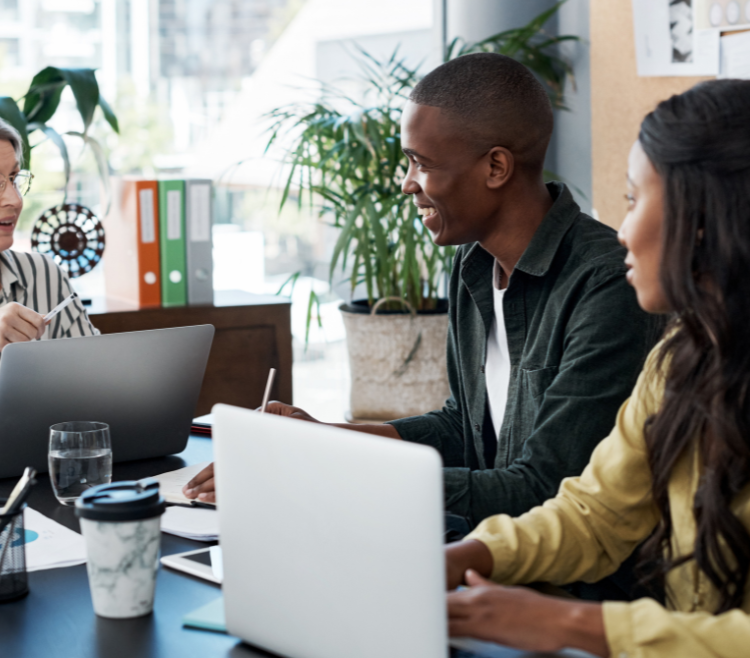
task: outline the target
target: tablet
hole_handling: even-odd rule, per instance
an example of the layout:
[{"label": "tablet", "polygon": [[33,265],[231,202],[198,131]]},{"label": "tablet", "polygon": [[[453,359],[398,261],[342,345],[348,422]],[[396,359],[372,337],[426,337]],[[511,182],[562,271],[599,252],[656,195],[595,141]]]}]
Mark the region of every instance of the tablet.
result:
[{"label": "tablet", "polygon": [[223,575],[222,555],[220,545],[161,557],[161,563],[165,566],[218,584],[222,583]]}]

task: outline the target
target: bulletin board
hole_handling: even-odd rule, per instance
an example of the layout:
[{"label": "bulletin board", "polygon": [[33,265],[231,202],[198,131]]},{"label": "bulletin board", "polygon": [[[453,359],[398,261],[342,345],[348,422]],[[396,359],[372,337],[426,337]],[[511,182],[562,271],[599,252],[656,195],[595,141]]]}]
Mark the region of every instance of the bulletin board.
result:
[{"label": "bulletin board", "polygon": [[591,0],[590,7],[592,138],[592,162],[593,206],[601,221],[615,228],[619,227],[627,210],[624,200],[628,153],[638,134],[638,130],[643,117],[662,100],[686,90],[705,78],[689,77],[638,77],[636,71],[635,43],[631,2],[627,0]]}]

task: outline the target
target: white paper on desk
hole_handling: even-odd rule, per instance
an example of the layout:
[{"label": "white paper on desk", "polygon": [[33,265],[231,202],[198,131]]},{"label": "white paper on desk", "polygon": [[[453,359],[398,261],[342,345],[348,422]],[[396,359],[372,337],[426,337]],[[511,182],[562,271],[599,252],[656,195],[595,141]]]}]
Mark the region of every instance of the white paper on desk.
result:
[{"label": "white paper on desk", "polygon": [[721,65],[719,78],[729,78],[750,79],[750,32],[742,32],[728,35],[721,36]]},{"label": "white paper on desk", "polygon": [[170,534],[198,541],[216,541],[219,536],[219,528],[218,511],[209,509],[172,506],[166,509],[161,521],[161,530]]},{"label": "white paper on desk", "polygon": [[183,495],[182,489],[193,477],[211,463],[205,462],[173,471],[167,472],[153,477],[160,483],[160,492],[168,503],[177,503],[188,504],[192,501]]},{"label": "white paper on desk", "polygon": [[33,509],[27,508],[24,513],[24,526],[26,537],[26,563],[28,572],[78,565],[86,562],[86,547],[84,538],[79,534],[45,516]]},{"label": "white paper on desk", "polygon": [[703,30],[695,29],[694,10],[688,1],[677,2],[666,0],[632,0],[637,66],[638,76],[713,76],[719,74],[719,32],[715,30]]},{"label": "white paper on desk", "polygon": [[197,424],[206,425],[212,426],[214,421],[213,420],[213,414],[211,413],[193,419],[193,424]]}]

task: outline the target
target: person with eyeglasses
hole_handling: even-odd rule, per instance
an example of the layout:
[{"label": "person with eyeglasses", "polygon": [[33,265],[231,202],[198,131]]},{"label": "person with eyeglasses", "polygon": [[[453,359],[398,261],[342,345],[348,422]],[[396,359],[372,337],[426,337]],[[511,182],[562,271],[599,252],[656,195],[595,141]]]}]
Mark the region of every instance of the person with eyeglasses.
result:
[{"label": "person with eyeglasses", "polygon": [[97,335],[98,331],[91,322],[81,301],[77,298],[47,324],[43,316],[74,292],[65,272],[46,255],[13,251],[14,234],[23,206],[23,197],[30,189],[33,176],[29,171],[21,169],[23,162],[22,140],[16,129],[0,118],[0,354],[7,344],[34,340]]}]

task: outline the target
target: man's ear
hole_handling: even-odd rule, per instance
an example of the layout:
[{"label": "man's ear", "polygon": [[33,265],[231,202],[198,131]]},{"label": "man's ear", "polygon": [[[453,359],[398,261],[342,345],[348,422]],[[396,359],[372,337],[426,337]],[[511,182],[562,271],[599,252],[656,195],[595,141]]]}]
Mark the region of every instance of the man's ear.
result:
[{"label": "man's ear", "polygon": [[498,189],[507,183],[512,176],[514,169],[514,159],[513,155],[507,148],[498,146],[491,149],[487,155],[489,167],[489,175],[487,179],[487,186],[491,189]]}]

